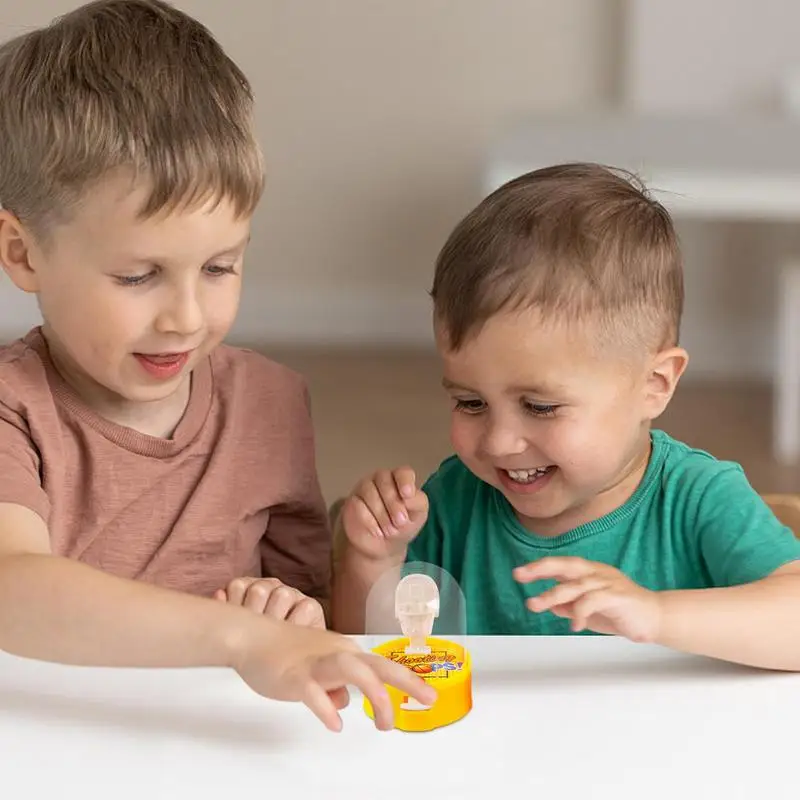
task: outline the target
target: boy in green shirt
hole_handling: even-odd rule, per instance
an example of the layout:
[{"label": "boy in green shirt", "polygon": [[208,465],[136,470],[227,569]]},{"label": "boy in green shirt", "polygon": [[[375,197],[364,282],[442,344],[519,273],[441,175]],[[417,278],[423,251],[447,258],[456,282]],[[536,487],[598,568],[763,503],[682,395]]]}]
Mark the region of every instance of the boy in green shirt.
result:
[{"label": "boy in green shirt", "polygon": [[689,447],[650,426],[669,404],[689,357],[677,343],[683,304],[682,261],[669,214],[628,177],[595,165],[572,164],[540,170],[510,182],[488,197],[458,225],[438,257],[433,292],[436,339],[452,409],[451,438],[455,452],[419,490],[411,469],[381,471],[359,483],[340,515],[345,534],[334,586],[334,625],[341,631],[362,632],[368,591],[382,575],[422,561],[450,573],[464,593],[468,633],[506,635],[604,633],[766,668],[800,669],[800,640],[788,634],[800,615],[800,543],[750,486],[740,467]]}]

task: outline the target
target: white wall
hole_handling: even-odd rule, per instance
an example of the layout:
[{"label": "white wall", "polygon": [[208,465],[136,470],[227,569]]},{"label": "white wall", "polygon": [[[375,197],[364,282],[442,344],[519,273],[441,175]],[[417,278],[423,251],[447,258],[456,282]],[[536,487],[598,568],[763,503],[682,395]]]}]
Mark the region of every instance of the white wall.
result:
[{"label": "white wall", "polygon": [[[251,341],[429,343],[430,339],[428,291],[434,257],[454,222],[479,198],[483,160],[490,138],[516,115],[601,107],[623,94],[630,108],[665,112],[774,109],[783,73],[800,59],[793,37],[800,28],[800,5],[791,0],[626,0],[404,0],[317,0],[313,2],[178,0],[177,5],[206,22],[250,75],[257,93],[260,128],[269,163],[269,185],[257,218],[247,268],[246,289],[235,338]],[[680,226],[687,259],[686,340],[693,352],[692,375],[763,376],[771,374],[776,266],[794,236],[760,226]],[[0,38],[71,9],[75,0],[0,0]],[[0,279],[0,337],[16,335],[38,319],[35,304]],[[249,13],[231,13],[232,5]]]},{"label": "white wall", "polygon": [[675,112],[726,113],[732,110],[776,112],[780,105],[785,77],[800,70],[800,49],[797,42],[800,29],[800,3],[792,0],[626,0],[626,68],[624,74],[624,94],[631,107],[644,111]]},{"label": "white wall", "polygon": [[[258,97],[260,125],[269,163],[269,186],[256,223],[248,264],[247,289],[236,333],[246,339],[428,342],[430,331],[427,292],[435,255],[454,222],[479,198],[481,159],[490,137],[507,118],[526,111],[583,107],[605,103],[613,91],[618,47],[612,45],[619,29],[616,0],[379,0],[250,1],[180,0],[175,4],[206,22],[250,75]],[[76,0],[0,0],[0,38],[70,9]],[[34,305],[20,303],[6,283],[0,283],[0,336],[12,334],[35,320]]]},{"label": "white wall", "polygon": [[[621,93],[627,108],[638,112],[660,114],[723,114],[734,118],[738,114],[784,114],[782,96],[787,76],[800,75],[800,3],[790,0],[626,0],[625,51]],[[691,374],[765,379],[773,374],[777,268],[783,259],[800,252],[800,238],[795,226],[737,225],[718,223],[711,225],[680,225],[686,262],[687,306],[684,329],[686,342],[693,355]]]}]

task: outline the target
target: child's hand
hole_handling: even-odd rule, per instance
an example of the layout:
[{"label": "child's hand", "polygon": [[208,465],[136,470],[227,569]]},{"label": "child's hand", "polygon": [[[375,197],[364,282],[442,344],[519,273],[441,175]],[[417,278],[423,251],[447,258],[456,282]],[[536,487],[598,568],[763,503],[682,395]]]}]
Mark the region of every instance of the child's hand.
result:
[{"label": "child's hand", "polygon": [[425,523],[428,513],[428,498],[416,485],[414,472],[409,468],[400,468],[393,471],[383,470],[360,482],[346,501],[342,510],[342,523],[350,543],[358,552],[370,558],[380,559],[401,553],[420,531]]},{"label": "child's hand", "polygon": [[253,635],[243,637],[239,651],[234,657],[234,668],[250,688],[262,695],[277,700],[303,702],[332,732],[341,730],[341,718],[337,712],[349,704],[348,685],[354,685],[369,699],[375,713],[375,726],[383,731],[393,728],[394,717],[392,703],[384,684],[390,685],[415,698],[422,704],[433,705],[437,696],[436,690],[405,666],[378,655],[363,652],[353,640],[336,633],[279,623],[280,630],[267,637],[262,634],[264,628],[256,629]]},{"label": "child's hand", "polygon": [[262,579],[248,577],[233,579],[226,589],[219,589],[213,597],[218,600],[242,606],[275,619],[307,627],[326,628],[323,609],[319,602],[284,584],[280,580],[273,578]]},{"label": "child's hand", "polygon": [[514,570],[514,577],[523,584],[549,578],[559,581],[558,585],[527,601],[527,605],[534,613],[549,610],[555,615],[572,619],[572,630],[576,632],[588,629],[598,633],[624,636],[632,641],[650,643],[656,641],[661,623],[662,609],[658,594],[634,583],[618,570],[608,565],[571,557],[552,557],[533,562]]}]

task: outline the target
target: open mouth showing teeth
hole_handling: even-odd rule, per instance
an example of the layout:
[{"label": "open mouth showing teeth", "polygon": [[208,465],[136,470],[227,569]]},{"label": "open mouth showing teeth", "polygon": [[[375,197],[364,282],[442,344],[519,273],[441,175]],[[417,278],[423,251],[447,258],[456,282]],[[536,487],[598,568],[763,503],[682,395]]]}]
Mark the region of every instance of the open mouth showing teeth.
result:
[{"label": "open mouth showing teeth", "polygon": [[550,466],[524,470],[506,470],[506,472],[511,479],[516,482],[526,484],[531,483],[547,474],[553,470],[554,466]]}]

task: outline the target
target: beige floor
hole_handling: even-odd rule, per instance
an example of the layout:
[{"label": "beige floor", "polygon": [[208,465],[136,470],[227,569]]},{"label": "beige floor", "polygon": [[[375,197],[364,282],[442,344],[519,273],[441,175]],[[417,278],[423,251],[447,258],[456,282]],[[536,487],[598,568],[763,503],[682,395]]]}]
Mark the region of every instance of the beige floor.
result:
[{"label": "beige floor", "polygon": [[[448,411],[435,357],[427,353],[402,352],[288,351],[258,348],[304,374],[310,386],[317,437],[318,465],[324,493],[329,502],[352,487],[358,478],[382,466],[411,465],[424,477],[449,453],[447,426]],[[800,467],[784,468],[772,462],[769,450],[771,405],[770,386],[728,383],[686,383],[681,387],[659,426],[673,435],[723,458],[740,461],[757,491],[764,492],[800,492]]]}]

